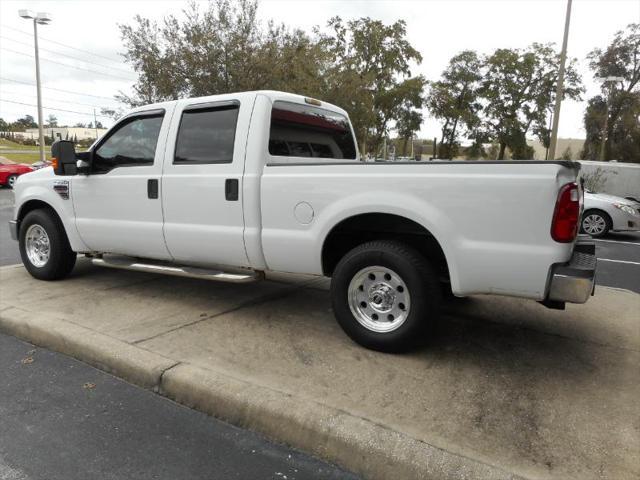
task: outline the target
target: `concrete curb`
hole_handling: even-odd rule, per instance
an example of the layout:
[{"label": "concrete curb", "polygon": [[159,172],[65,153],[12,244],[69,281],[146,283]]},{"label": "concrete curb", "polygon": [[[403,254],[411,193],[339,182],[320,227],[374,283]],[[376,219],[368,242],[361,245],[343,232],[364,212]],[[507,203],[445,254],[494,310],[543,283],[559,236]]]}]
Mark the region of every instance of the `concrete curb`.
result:
[{"label": "concrete curb", "polygon": [[71,356],[147,389],[153,389],[158,385],[163,372],[175,365],[177,362],[75,324],[58,318],[40,314],[35,319],[30,312],[11,307],[0,312],[0,330],[33,343]]},{"label": "concrete curb", "polygon": [[253,384],[208,370],[182,363],[166,371],[162,377],[160,392],[178,402],[239,426],[259,432],[276,441],[287,444],[329,460],[367,478],[374,479],[400,478],[405,479],[513,479],[522,478],[489,465],[430,445],[363,418],[282,392]]},{"label": "concrete curb", "polygon": [[286,393],[254,384],[209,370],[176,361],[56,317],[43,315],[33,318],[30,312],[9,306],[0,312],[0,330],[38,345],[69,355],[145,388],[153,390],[189,407],[194,408],[238,426],[256,431],[275,441],[309,452],[370,479],[380,480],[389,478],[454,480],[469,479],[523,479],[521,477],[480,461],[436,447],[364,418]]}]

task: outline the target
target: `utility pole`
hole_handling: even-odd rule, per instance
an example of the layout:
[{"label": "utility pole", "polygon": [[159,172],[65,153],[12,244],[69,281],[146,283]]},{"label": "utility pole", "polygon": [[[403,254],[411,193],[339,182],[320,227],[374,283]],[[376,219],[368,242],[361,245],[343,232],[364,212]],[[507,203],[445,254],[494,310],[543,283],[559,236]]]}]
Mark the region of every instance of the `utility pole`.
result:
[{"label": "utility pole", "polygon": [[93,111],[94,115],[94,120],[95,136],[96,140],[98,137],[98,129],[97,124],[96,111],[94,107]]},{"label": "utility pole", "polygon": [[565,67],[571,11],[572,0],[567,0],[567,4],[563,42],[560,58],[560,63],[556,91],[553,120],[548,158],[554,161],[556,152],[558,127],[559,123],[560,111],[564,89],[563,85],[564,81]]},{"label": "utility pole", "polygon": [[45,162],[45,146],[43,126],[43,114],[42,109],[41,86],[39,56],[37,26],[38,24],[43,25],[49,24],[51,20],[51,15],[44,12],[38,12],[36,16],[31,10],[19,10],[19,15],[21,18],[33,20],[35,53],[36,75],[37,99],[38,122],[39,136],[39,141],[40,161]]}]

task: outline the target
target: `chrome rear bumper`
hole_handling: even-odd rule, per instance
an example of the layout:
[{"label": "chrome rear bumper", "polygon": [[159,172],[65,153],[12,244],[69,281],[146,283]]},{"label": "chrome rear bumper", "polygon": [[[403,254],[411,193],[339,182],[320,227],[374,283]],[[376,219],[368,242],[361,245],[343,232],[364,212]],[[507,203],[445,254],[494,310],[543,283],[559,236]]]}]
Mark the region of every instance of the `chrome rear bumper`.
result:
[{"label": "chrome rear bumper", "polygon": [[597,261],[595,253],[595,242],[588,240],[579,240],[576,244],[571,258],[569,262],[565,264],[556,265],[552,267],[550,286],[547,299],[556,302],[585,303],[591,295],[593,295],[594,290]]}]

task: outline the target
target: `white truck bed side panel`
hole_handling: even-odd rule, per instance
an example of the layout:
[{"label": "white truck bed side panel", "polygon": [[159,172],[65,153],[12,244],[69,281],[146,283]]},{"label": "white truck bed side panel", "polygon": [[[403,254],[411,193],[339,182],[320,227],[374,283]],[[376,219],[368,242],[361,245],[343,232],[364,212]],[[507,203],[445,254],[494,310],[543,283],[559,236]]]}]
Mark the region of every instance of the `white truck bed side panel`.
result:
[{"label": "white truck bed side panel", "polygon": [[[574,173],[558,164],[492,164],[479,162],[470,163],[398,165],[389,164],[317,165],[273,165],[264,167],[261,192],[263,225],[262,242],[268,269],[302,273],[322,274],[321,255],[324,240],[334,226],[342,220],[361,213],[380,212],[403,216],[424,226],[438,241],[446,256],[454,293],[461,295],[481,293],[501,293],[539,299],[544,297],[550,265],[554,263],[568,261],[573,244],[559,244],[552,240],[549,232],[559,186],[574,180]],[[295,218],[295,208],[301,201],[312,205],[314,217],[311,223],[305,225]]]}]

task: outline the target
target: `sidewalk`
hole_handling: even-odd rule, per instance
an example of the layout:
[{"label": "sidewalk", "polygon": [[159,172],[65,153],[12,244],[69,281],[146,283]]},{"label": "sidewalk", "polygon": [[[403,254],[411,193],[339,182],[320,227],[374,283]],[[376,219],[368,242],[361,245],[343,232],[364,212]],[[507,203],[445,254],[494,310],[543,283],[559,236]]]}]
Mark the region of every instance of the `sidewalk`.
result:
[{"label": "sidewalk", "polygon": [[640,385],[638,377],[640,362],[640,294],[600,287],[587,305],[568,305],[566,311],[551,311],[533,302],[497,297],[460,298],[449,306],[436,340],[420,351],[405,355],[390,355],[364,350],[351,342],[334,321],[324,279],[279,276],[258,284],[234,285],[97,268],[80,260],[72,278],[62,282],[37,282],[20,267],[0,268],[0,330],[76,357],[185,404],[328,459],[368,478],[637,478],[640,474]]}]

